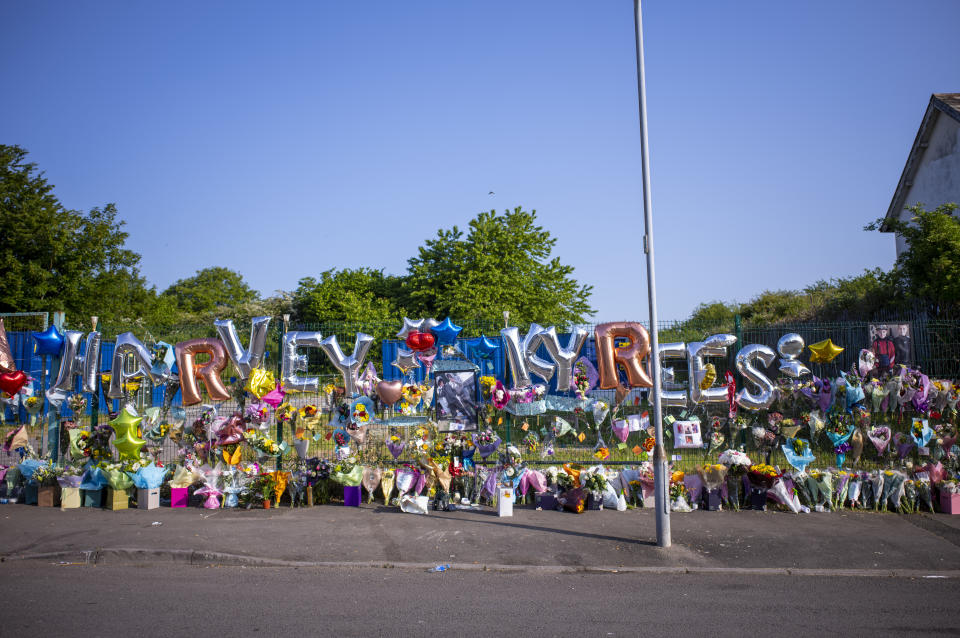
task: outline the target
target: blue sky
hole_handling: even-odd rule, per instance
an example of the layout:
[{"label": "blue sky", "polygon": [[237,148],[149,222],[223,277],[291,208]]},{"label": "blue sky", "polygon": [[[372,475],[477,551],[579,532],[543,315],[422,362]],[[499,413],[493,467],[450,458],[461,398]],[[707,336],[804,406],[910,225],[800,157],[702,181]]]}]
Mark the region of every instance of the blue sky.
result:
[{"label": "blue sky", "polygon": [[[130,233],[129,245],[143,255],[142,273],[160,289],[209,265],[237,269],[262,292],[295,288],[299,278],[330,268],[369,266],[400,274],[419,245],[440,227],[463,226],[481,210],[535,207],[543,225],[558,239],[555,253],[593,288],[598,320],[644,319],[647,315],[644,258],[639,246],[643,227],[632,8],[630,1],[339,2],[251,3],[7,2],[0,4],[0,142],[25,146],[70,208],[85,209],[115,201]],[[861,231],[864,225],[885,213],[931,93],[960,91],[960,56],[955,48],[960,2],[948,0],[766,2],[650,2],[644,5],[648,96],[660,318],[684,319],[701,300],[745,301],[765,289],[786,289],[893,263],[894,237]]]}]

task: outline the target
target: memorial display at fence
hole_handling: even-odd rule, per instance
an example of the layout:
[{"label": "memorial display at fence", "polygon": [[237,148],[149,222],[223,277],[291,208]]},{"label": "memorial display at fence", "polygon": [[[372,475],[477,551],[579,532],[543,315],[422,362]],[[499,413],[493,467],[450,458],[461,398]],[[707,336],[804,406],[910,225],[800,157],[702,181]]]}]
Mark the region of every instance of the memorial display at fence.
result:
[{"label": "memorial display at fence", "polygon": [[[368,361],[375,339],[359,331],[347,355],[338,336],[300,330],[269,338],[270,317],[257,317],[245,348],[231,320],[215,321],[216,336],[171,343],[123,332],[112,343],[100,334],[50,328],[33,334],[36,352],[51,361],[49,376],[36,380],[18,367],[0,323],[0,386],[7,429],[4,448],[13,460],[0,485],[0,499],[39,498],[47,505],[105,504],[111,508],[195,505],[210,508],[325,504],[359,505],[363,498],[410,512],[491,506],[506,517],[516,502],[577,512],[651,506],[654,442],[648,402],[657,391],[665,412],[665,452],[673,464],[669,497],[674,511],[780,507],[793,512],[855,508],[892,511],[955,510],[960,453],[957,443],[959,385],[951,379],[933,378],[903,362],[913,358],[909,324],[875,325],[861,343],[835,343],[830,337],[808,345],[799,333],[783,334],[774,346],[740,342],[734,334],[711,334],[698,341],[663,343],[654,354],[646,328],[637,322],[599,323],[592,332],[578,326],[565,334],[554,326],[504,327],[498,336],[461,337],[463,328],[450,319],[404,318],[394,341],[384,344],[380,368]],[[60,427],[47,449],[37,443],[36,429]],[[654,356],[663,367],[661,387],[654,389],[649,367]],[[849,347],[857,359],[843,370],[836,359]],[[111,411],[102,424],[88,396]],[[321,373],[321,361],[337,371],[334,377]]]}]

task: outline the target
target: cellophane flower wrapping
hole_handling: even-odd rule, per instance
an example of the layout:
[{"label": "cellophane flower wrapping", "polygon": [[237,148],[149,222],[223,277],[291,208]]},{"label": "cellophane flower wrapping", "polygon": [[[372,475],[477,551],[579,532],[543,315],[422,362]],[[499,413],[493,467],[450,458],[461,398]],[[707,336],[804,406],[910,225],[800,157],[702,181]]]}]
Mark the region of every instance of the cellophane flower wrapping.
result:
[{"label": "cellophane flower wrapping", "polygon": [[383,495],[384,495],[385,505],[390,505],[390,499],[393,489],[396,475],[396,471],[390,468],[383,470],[381,476],[380,485]]},{"label": "cellophane flower wrapping", "polygon": [[363,475],[363,467],[359,465],[355,465],[350,471],[345,473],[341,472],[335,472],[331,474],[331,478],[335,481],[346,486],[361,486]]},{"label": "cellophane flower wrapping", "polygon": [[133,485],[139,489],[155,489],[160,487],[167,472],[166,468],[156,466],[154,463],[141,468],[134,473],[129,473],[130,478],[132,479]]},{"label": "cellophane flower wrapping", "polygon": [[82,481],[82,475],[63,475],[56,478],[61,488],[80,488]]},{"label": "cellophane flower wrapping", "polygon": [[808,482],[808,486],[817,490],[815,506],[819,506],[829,508],[832,500],[833,490],[833,476],[831,472],[827,471],[812,472],[810,476],[812,484]]},{"label": "cellophane flower wrapping", "polygon": [[913,513],[918,511],[918,490],[915,481],[907,476],[903,484],[903,493],[901,500],[899,512],[903,513]]},{"label": "cellophane flower wrapping", "polygon": [[33,475],[39,468],[49,466],[48,462],[35,459],[26,458],[18,464],[18,468],[25,481],[29,483],[33,481]]},{"label": "cellophane flower wrapping", "polygon": [[773,484],[769,492],[777,501],[786,506],[794,513],[799,513],[800,509],[800,504],[796,495],[788,488],[784,480],[781,476]]},{"label": "cellophane flower wrapping", "polygon": [[183,466],[178,466],[175,471],[169,482],[172,489],[173,488],[186,488],[191,486],[194,482],[200,478],[200,475],[195,472],[190,468]]},{"label": "cellophane flower wrapping", "polygon": [[903,483],[906,477],[902,473],[891,470],[887,470],[883,472],[883,488],[880,502],[880,506],[883,511],[891,510],[896,511],[899,507],[902,493]]},{"label": "cellophane flower wrapping", "polygon": [[851,508],[856,508],[860,506],[860,499],[862,484],[862,479],[859,473],[854,473],[849,480],[847,497]]},{"label": "cellophane flower wrapping", "polygon": [[801,505],[811,508],[815,505],[814,498],[810,491],[807,481],[807,474],[800,472],[791,474],[790,478],[796,491],[797,496]]},{"label": "cellophane flower wrapping", "polygon": [[797,454],[791,441],[782,445],[781,448],[789,464],[800,472],[804,472],[809,464],[816,459],[809,445],[807,445],[803,454]]},{"label": "cellophane flower wrapping", "polygon": [[133,485],[133,481],[122,469],[116,468],[105,468],[103,471],[105,476],[110,487],[116,491],[122,491],[128,489]]},{"label": "cellophane flower wrapping", "polygon": [[931,482],[929,476],[924,473],[918,473],[915,479],[915,483],[917,495],[917,506],[918,512],[921,507],[925,507],[930,512],[934,512]]},{"label": "cellophane flower wrapping", "polygon": [[106,476],[103,471],[99,466],[89,465],[81,477],[80,489],[94,491],[99,490],[108,485],[108,481]]},{"label": "cellophane flower wrapping", "polygon": [[742,501],[743,487],[743,479],[742,475],[730,474],[728,473],[725,479],[727,488],[727,503],[735,510],[739,510]]},{"label": "cellophane flower wrapping", "polygon": [[846,501],[851,473],[841,470],[834,475],[834,489],[832,497],[832,508],[835,510],[843,508]]},{"label": "cellophane flower wrapping", "polygon": [[702,468],[700,472],[701,477],[708,490],[716,490],[721,488],[728,474],[728,468],[722,464],[711,464]]}]

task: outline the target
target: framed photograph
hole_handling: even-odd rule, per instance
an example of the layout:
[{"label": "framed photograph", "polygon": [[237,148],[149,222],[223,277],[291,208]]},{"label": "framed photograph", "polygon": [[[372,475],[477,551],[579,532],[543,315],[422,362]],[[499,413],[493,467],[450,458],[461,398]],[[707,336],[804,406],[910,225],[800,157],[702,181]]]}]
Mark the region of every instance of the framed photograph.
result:
[{"label": "framed photograph", "polygon": [[699,421],[678,421],[673,422],[674,438],[674,448],[702,448],[702,438]]},{"label": "framed photograph", "polygon": [[908,322],[885,322],[883,323],[869,324],[870,349],[877,358],[876,370],[881,371],[891,370],[897,365],[901,364],[909,366],[913,365],[912,325]]},{"label": "framed photograph", "polygon": [[439,371],[434,373],[436,417],[441,431],[475,431],[478,427],[477,379],[475,371]]}]

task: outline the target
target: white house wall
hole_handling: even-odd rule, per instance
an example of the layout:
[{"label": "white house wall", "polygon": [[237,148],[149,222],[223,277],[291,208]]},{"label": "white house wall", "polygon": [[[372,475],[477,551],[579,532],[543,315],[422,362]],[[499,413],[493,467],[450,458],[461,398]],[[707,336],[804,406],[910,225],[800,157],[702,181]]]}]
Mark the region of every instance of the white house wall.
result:
[{"label": "white house wall", "polygon": [[[905,199],[905,208],[922,202],[927,210],[931,210],[944,203],[953,202],[960,204],[960,122],[945,114],[940,113],[930,138],[928,147],[923,155],[913,181],[913,185],[909,190]],[[902,237],[896,235],[896,248],[898,257],[906,247]],[[900,219],[904,221],[909,220],[910,212],[903,210],[900,214]]]}]

